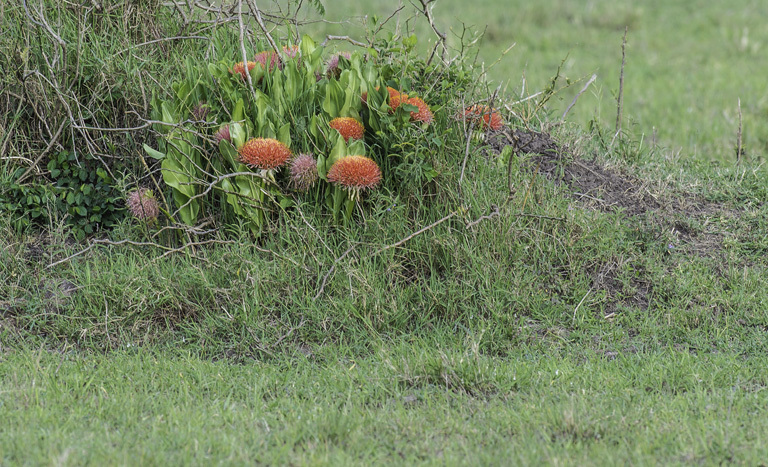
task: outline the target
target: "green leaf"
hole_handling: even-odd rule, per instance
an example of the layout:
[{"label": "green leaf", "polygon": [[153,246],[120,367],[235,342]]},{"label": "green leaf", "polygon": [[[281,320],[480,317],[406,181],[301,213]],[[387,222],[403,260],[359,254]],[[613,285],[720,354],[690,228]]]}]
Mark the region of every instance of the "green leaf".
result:
[{"label": "green leaf", "polygon": [[291,144],[290,126],[291,125],[287,123],[279,128],[277,135],[277,139],[288,147],[290,148]]},{"label": "green leaf", "polygon": [[153,158],[157,160],[163,160],[166,156],[165,154],[150,147],[146,144],[143,144],[143,148],[148,155]]},{"label": "green leaf", "polygon": [[238,123],[229,123],[230,136],[233,144],[235,148],[241,148],[245,144],[247,136],[245,131],[242,125]]},{"label": "green leaf", "polygon": [[239,164],[238,160],[239,156],[237,152],[230,142],[224,139],[223,138],[219,144],[219,149],[224,159],[228,164],[227,170],[234,170]]},{"label": "green leaf", "polygon": [[234,109],[232,113],[232,120],[236,122],[241,122],[244,118],[244,101],[241,97],[235,105]]},{"label": "green leaf", "polygon": [[409,51],[413,49],[416,45],[418,41],[418,37],[414,34],[406,38],[403,38],[402,42],[407,51]]}]

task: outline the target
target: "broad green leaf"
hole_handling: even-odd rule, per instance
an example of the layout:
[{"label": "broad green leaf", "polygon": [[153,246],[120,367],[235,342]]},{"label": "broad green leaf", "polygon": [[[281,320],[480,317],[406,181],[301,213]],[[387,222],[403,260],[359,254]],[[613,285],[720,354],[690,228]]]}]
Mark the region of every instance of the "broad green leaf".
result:
[{"label": "broad green leaf", "polygon": [[146,144],[143,144],[143,147],[149,156],[157,160],[163,160],[166,156],[165,154],[150,147]]},{"label": "broad green leaf", "polygon": [[236,122],[242,121],[244,117],[244,101],[241,97],[236,103],[234,108],[232,112],[232,120]]}]

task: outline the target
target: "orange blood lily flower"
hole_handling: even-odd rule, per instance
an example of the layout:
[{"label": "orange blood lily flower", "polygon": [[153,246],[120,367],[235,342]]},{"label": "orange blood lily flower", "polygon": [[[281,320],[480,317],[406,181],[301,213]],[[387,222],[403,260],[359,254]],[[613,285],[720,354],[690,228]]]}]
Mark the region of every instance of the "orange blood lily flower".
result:
[{"label": "orange blood lily flower", "polygon": [[253,138],[248,141],[239,149],[240,161],[245,164],[252,167],[268,171],[273,171],[285,164],[291,154],[289,148],[284,144],[276,139],[268,138]]},{"label": "orange blood lily flower", "polygon": [[[240,73],[243,79],[247,79],[246,74],[246,66],[243,62],[239,62],[235,64],[231,71],[231,73],[235,74]],[[256,62],[252,61],[247,61],[247,71],[249,72],[256,66]]]},{"label": "orange blood lily flower", "polygon": [[408,99],[408,95],[404,93],[401,93],[393,88],[387,87],[389,95],[389,105],[393,112],[399,107],[401,103]]},{"label": "orange blood lily flower", "polygon": [[345,140],[346,143],[351,139],[359,140],[364,138],[364,125],[359,121],[350,117],[339,117],[329,121],[329,126],[339,132]]},{"label": "orange blood lily flower", "polygon": [[381,172],[376,162],[362,155],[352,155],[340,159],[334,164],[327,173],[327,179],[332,183],[342,187],[350,192],[350,196],[353,200],[358,199],[362,191],[376,187],[380,182],[382,177]]},{"label": "orange blood lily flower", "polygon": [[276,66],[282,70],[282,65],[280,62],[279,56],[273,51],[264,51],[259,53],[254,57],[254,61],[260,63],[263,69],[267,72],[271,72]]},{"label": "orange blood lily flower", "polygon": [[503,125],[503,121],[499,113],[490,107],[485,105],[473,105],[464,110],[464,117],[469,120],[479,122],[483,130],[489,128],[495,131],[500,129]]},{"label": "orange blood lily flower", "polygon": [[414,97],[406,100],[402,103],[413,105],[418,108],[418,112],[410,112],[411,120],[426,123],[431,123],[433,120],[433,115],[429,107],[424,100],[418,97]]}]

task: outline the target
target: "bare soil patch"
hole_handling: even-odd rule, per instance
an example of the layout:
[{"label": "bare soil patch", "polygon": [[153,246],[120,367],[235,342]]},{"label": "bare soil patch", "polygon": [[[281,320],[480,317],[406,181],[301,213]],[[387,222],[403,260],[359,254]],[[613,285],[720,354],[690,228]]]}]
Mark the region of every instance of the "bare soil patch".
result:
[{"label": "bare soil patch", "polygon": [[[568,196],[584,208],[623,215],[639,229],[656,237],[663,236],[670,239],[668,246],[670,252],[717,258],[722,256],[723,234],[712,220],[726,218],[731,219],[740,217],[740,212],[729,206],[700,199],[694,195],[658,188],[654,181],[640,179],[619,169],[607,166],[596,158],[592,160],[575,157],[568,148],[558,143],[548,133],[517,129],[506,128],[488,135],[486,141],[492,152],[499,154],[506,146],[511,146],[516,155],[529,155],[526,167],[558,185],[566,185]],[[644,310],[648,308],[654,285],[642,274],[638,274],[628,282],[619,280],[620,267],[613,263],[606,263],[594,267],[593,289],[606,291],[611,300],[605,307],[606,315],[615,312],[623,305]]]}]

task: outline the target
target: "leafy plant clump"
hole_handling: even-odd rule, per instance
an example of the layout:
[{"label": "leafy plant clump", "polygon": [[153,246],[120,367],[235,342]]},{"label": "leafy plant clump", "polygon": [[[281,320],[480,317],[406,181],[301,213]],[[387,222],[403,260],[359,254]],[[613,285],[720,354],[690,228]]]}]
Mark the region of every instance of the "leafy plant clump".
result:
[{"label": "leafy plant clump", "polygon": [[414,82],[402,78],[403,70],[391,65],[389,58],[373,51],[334,54],[326,61],[323,48],[306,35],[298,44],[284,44],[279,54],[273,50],[258,51],[246,61],[224,58],[215,63],[202,64],[187,60],[184,77],[172,84],[172,98],[160,99],[155,91],[152,101],[153,128],[158,133],[158,150],[144,144],[147,154],[160,162],[163,182],[169,189],[175,210],[169,216],[191,226],[212,218],[220,225],[244,223],[255,234],[297,201],[331,213],[336,221],[349,222],[365,193],[381,185],[395,191],[406,182],[426,183],[438,175],[432,163],[421,155],[416,171],[411,170],[414,152],[424,141],[440,143],[447,124],[444,116],[438,120],[433,112],[441,112],[444,101],[430,107],[426,99],[404,92]]},{"label": "leafy plant clump", "polygon": [[[44,226],[53,219],[57,219],[70,228],[69,232],[75,239],[80,240],[106,227],[112,227],[124,217],[123,196],[116,187],[113,179],[103,167],[93,167],[94,161],[79,162],[75,154],[63,150],[56,156],[51,158],[47,166],[52,181],[48,183],[21,184],[14,182],[5,182],[0,193],[0,207],[11,215],[14,227],[18,232],[31,225]],[[24,169],[20,167],[12,177],[14,181],[23,173]]]}]

